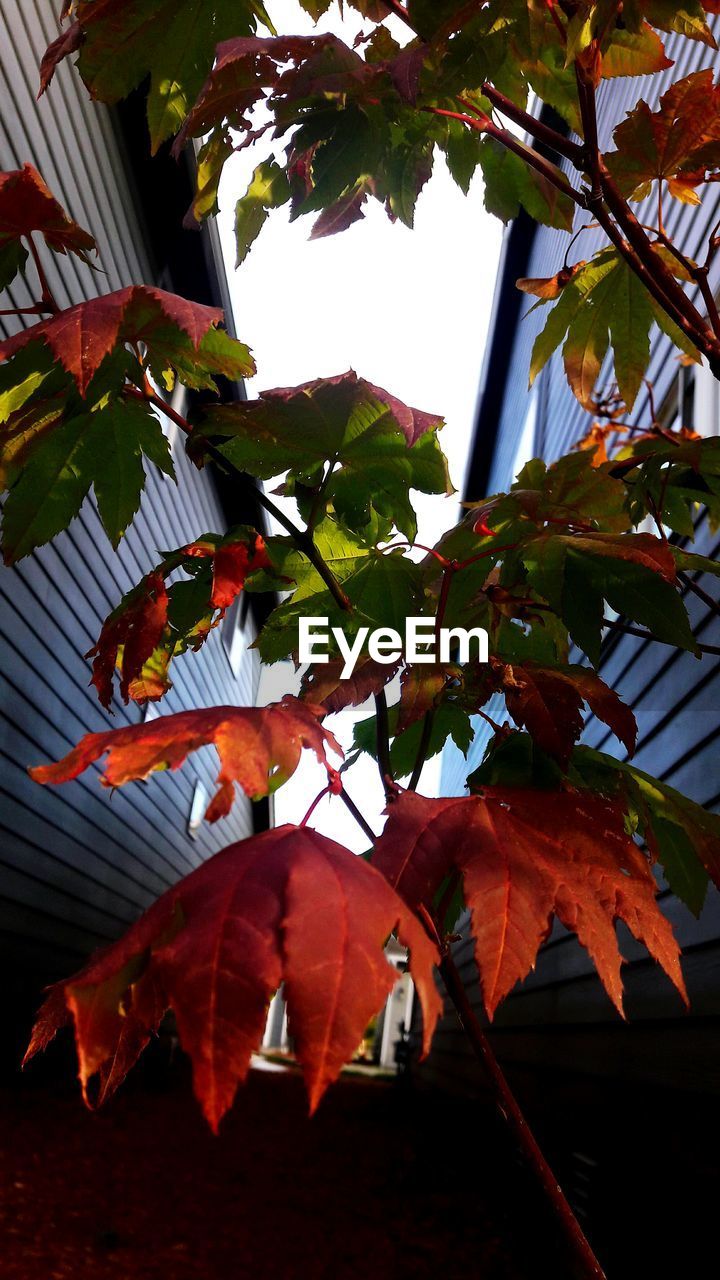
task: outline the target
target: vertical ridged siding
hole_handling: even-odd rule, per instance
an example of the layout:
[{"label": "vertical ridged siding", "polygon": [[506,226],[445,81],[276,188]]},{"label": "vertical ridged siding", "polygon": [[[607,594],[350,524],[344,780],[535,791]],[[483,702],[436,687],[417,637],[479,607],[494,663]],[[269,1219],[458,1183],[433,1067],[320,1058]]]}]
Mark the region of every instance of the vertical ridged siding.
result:
[{"label": "vertical ridged siding", "polygon": [[[101,708],[89,684],[89,665],[83,656],[97,638],[102,621],[124,592],[157,562],[161,551],[227,526],[210,473],[195,471],[176,447],[177,486],[151,467],[140,512],[115,555],[101,527],[94,503],[89,499],[67,533],[14,568],[0,568],[0,757],[0,951],[8,998],[25,1017],[27,995],[41,982],[72,969],[90,949],[113,938],[162,891],[220,847],[252,832],[251,805],[240,795],[231,816],[214,827],[203,825],[194,841],[187,836],[187,821],[197,780],[211,793],[218,763],[210,747],[195,755],[184,768],[111,793],[99,785],[97,768],[61,788],[39,787],[27,777],[27,766],[60,757],[85,733],[138,721],[139,709],[115,703],[112,717]],[[36,101],[39,56],[57,31],[55,0],[0,0],[3,38],[0,48],[0,166],[5,171],[32,161],[71,215],[97,237],[102,274],[90,271],[72,257],[44,256],[51,287],[63,306],[133,283],[155,283],[111,114],[91,102],[70,64],[62,65],[48,94]],[[162,706],[168,712],[218,704],[252,705],[259,675],[256,655],[247,651],[237,677],[233,676],[218,627],[200,653],[177,659],[172,674],[174,686]],[[30,300],[22,283],[2,297],[1,307],[22,306]]]}]

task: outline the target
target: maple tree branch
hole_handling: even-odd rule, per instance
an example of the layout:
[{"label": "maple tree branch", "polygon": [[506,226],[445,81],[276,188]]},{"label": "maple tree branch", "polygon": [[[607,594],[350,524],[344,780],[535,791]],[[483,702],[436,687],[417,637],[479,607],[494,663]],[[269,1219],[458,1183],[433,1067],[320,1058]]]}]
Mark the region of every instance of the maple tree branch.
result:
[{"label": "maple tree branch", "polygon": [[687,588],[692,592],[716,614],[720,616],[720,603],[716,600],[707,592],[684,571],[680,571],[678,576]]},{"label": "maple tree branch", "polygon": [[[509,118],[531,136],[557,153],[572,161],[579,168],[584,155],[583,147],[569,139],[528,112],[519,107],[487,81],[482,86],[482,93],[501,113]],[[463,106],[470,110],[470,104],[462,99]]]},{"label": "maple tree branch", "polygon": [[407,790],[413,791],[417,790],[424,765],[426,761],[427,751],[430,743],[435,716],[434,709],[425,713],[422,730],[417,752]]},{"label": "maple tree branch", "polygon": [[[585,203],[612,242],[661,306],[712,362],[720,362],[720,339],[700,314],[666,263],[656,251],[646,232],[618,188],[604,162],[599,144],[594,84],[585,69],[576,62],[576,78],[579,104],[585,139],[582,153],[591,186]],[[661,226],[659,233],[662,238],[665,234]]]},{"label": "maple tree branch", "polygon": [[716,335],[720,337],[720,315],[715,298],[709,283],[709,269],[710,263],[698,264],[684,254],[667,234],[663,228],[656,229],[640,223],[644,230],[652,230],[656,237],[656,241],[663,245],[675,258],[686,273],[699,287],[708,311],[708,315]]},{"label": "maple tree branch", "polygon": [[[610,619],[604,618],[601,626],[617,632],[631,635],[644,640],[651,640],[677,648],[674,642],[660,638],[651,632],[635,626]],[[697,642],[697,648],[702,653],[712,655],[720,655],[720,646],[704,644]]]},{"label": "maple tree branch", "polygon": [[458,120],[477,132],[490,136],[507,149],[515,154],[545,178],[549,183],[583,209],[587,208],[585,197],[574,189],[563,173],[543,157],[509,131],[497,125],[486,116],[475,118],[468,114],[431,106],[424,106],[420,109],[429,113]]},{"label": "maple tree branch", "polygon": [[371,843],[374,844],[377,839],[376,835],[343,785],[339,795],[346,807]]},{"label": "maple tree branch", "polygon": [[485,1068],[498,1109],[515,1136],[519,1147],[539,1181],[571,1247],[584,1276],[596,1280],[605,1280],[604,1273],[529,1125],[473,1009],[455,964],[447,949],[439,967],[446,989],[474,1052]]},{"label": "maple tree branch", "polygon": [[[646,272],[649,279],[657,283],[672,305],[672,318],[681,317],[677,321],[682,329],[708,357],[711,364],[717,368],[720,360],[720,341],[706,320],[702,317],[666,263],[656,251],[647,234],[617,187],[600,156],[599,171],[604,201]],[[648,283],[643,275],[643,283]]]},{"label": "maple tree branch", "polygon": [[[318,550],[309,531],[299,528],[265,493],[259,485],[255,487],[255,495],[259,503],[292,537],[300,551],[307,556],[339,606],[345,611],[351,611],[352,605],[331,570]],[[126,385],[124,393],[126,397],[145,401],[151,404],[177,425],[188,438],[192,435],[192,427],[186,418],[149,388],[144,391]],[[235,480],[241,473],[233,465],[214,445],[207,443],[206,448],[209,456],[224,473]]]},{"label": "maple tree branch", "polygon": [[409,26],[411,30],[415,31],[415,27],[412,23],[407,10],[400,0],[383,0],[384,5],[396,16],[407,25]]},{"label": "maple tree branch", "polygon": [[4,309],[0,310],[0,317],[15,317],[25,315],[41,315],[51,313],[51,309],[49,305],[42,303],[37,303],[26,307]]},{"label": "maple tree branch", "polygon": [[374,698],[376,713],[376,731],[377,759],[380,776],[386,795],[389,800],[393,793],[392,784],[392,767],[390,753],[390,740],[388,706],[385,691],[381,690]]}]

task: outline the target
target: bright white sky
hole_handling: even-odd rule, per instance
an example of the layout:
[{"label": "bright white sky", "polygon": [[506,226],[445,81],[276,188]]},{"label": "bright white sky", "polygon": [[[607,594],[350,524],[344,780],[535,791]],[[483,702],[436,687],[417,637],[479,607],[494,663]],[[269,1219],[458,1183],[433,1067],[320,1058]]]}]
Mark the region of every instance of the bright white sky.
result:
[{"label": "bright white sky", "polygon": [[[287,386],[352,369],[415,407],[443,414],[447,423],[440,436],[455,487],[460,490],[467,461],[503,226],[483,211],[481,178],[476,176],[467,198],[454,184],[439,156],[433,177],[419,197],[414,230],[388,220],[379,203],[370,200],[365,219],[337,236],[310,242],[311,216],[290,224],[285,208],[274,212],[241,268],[236,272],[232,221],[235,200],[245,191],[253,168],[268,153],[264,142],[240,154],[228,164],[220,193],[220,227],[231,286],[238,335],[252,347],[259,374],[247,384],[249,397],[274,386]],[[308,759],[275,798],[276,821],[299,821],[324,783],[324,770]],[[431,544],[458,519],[457,498],[418,497],[419,541]],[[356,850],[368,844],[339,800],[322,801],[311,824]],[[350,793],[367,815],[379,814],[383,801],[375,764],[363,758],[346,776]],[[295,0],[282,0],[269,6],[276,26],[285,33],[309,33],[315,28]],[[317,30],[333,30],[350,44],[363,25],[359,15],[349,8],[343,21],[335,8],[322,19]],[[270,669],[266,701],[291,689],[289,667]],[[351,741],[353,714],[347,712],[325,721],[347,747]],[[421,789],[431,794],[438,777],[438,759],[426,766]],[[404,44],[409,34],[393,20],[393,34]],[[355,717],[364,718],[371,710],[365,706]]]}]

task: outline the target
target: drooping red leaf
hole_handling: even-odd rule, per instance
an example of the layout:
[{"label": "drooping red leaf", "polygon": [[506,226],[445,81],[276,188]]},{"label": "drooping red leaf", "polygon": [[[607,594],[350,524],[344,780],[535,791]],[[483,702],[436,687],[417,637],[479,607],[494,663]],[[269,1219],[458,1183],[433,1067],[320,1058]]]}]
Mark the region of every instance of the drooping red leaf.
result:
[{"label": "drooping red leaf", "polygon": [[264,543],[261,535],[256,535],[255,544],[251,547],[245,542],[222,543],[212,555],[213,569],[213,584],[211,602],[215,608],[225,610],[234,602],[250,573],[264,568],[272,569],[271,562],[264,548]]},{"label": "drooping red leaf", "polygon": [[633,755],[637,734],[637,725],[632,711],[604,681],[590,668],[575,664],[565,667],[549,668],[530,661],[520,664],[503,664],[501,684],[508,710],[518,726],[527,728],[533,738],[544,751],[566,764],[583,727],[582,705],[585,701],[596,716],[608,725],[627,749],[629,755]]},{"label": "drooping red leaf", "polygon": [[39,173],[31,164],[25,163],[22,169],[0,173],[0,245],[10,240],[28,236],[35,232],[40,233],[53,251],[60,253],[72,252],[86,260],[87,254],[97,248],[94,237],[72,220],[52,194]]},{"label": "drooping red leaf", "polygon": [[340,677],[344,664],[344,659],[332,659],[326,663],[309,667],[303,678],[302,687],[303,696],[317,705],[322,705],[330,715],[350,706],[361,706],[369,698],[381,692],[397,672],[400,662],[392,664],[380,664],[366,657],[359,660],[351,676],[344,679]]},{"label": "drooping red leaf", "polygon": [[625,832],[622,807],[594,795],[487,786],[483,794],[464,798],[429,799],[406,792],[390,806],[390,815],[372,862],[384,874],[412,909],[431,900],[448,874],[454,870],[462,875],[466,903],[471,911],[476,955],[485,1006],[490,1018],[506,994],[533,969],[539,948],[548,935],[554,913],[589,952],[609,996],[622,1014],[621,959],[614,924],[620,918],[663,968],[685,1000],[686,996],[679,960],[679,950],[670,925],[656,904],[657,888],[646,857]]},{"label": "drooping red leaf", "polygon": [[182,1045],[192,1059],[195,1093],[214,1132],[231,1104],[262,1036],[269,1001],[283,980],[295,1050],[303,1070],[312,1111],[355,1049],[371,1016],[382,1006],[398,976],[383,954],[384,943],[393,930],[410,950],[411,971],[423,1005],[425,1053],[441,1007],[432,972],[438,954],[419,923],[380,873],[343,847],[312,830],[287,825],[226,848],[161,897],[118,943],[106,950],[74,978],[55,988],[40,1015],[27,1057],[46,1045],[71,1012],[74,1021],[81,1083],[87,1100],[91,1077],[100,1072],[100,1100],[109,1094],[129,1069],[167,1008],[174,1010]]},{"label": "drooping red leaf", "polygon": [[356,188],[340,197],[337,201],[322,212],[315,221],[309,239],[314,240],[346,230],[354,223],[364,218],[363,205],[367,199],[368,193],[366,186],[362,184]]},{"label": "drooping red leaf", "polygon": [[[230,530],[223,539],[213,534],[171,553],[126,596],[104,622],[98,641],[85,656],[94,658],[92,682],[103,705],[109,708],[112,700],[114,674],[117,668],[120,676],[120,694],[125,702],[160,699],[169,687],[168,668],[174,656],[188,647],[198,649],[244,587],[247,576],[270,565],[263,538],[252,529]],[[195,560],[208,560],[211,574],[204,597],[200,591],[193,596],[194,610],[184,609],[181,621],[174,612],[175,597],[184,584],[176,583],[167,590],[164,582],[175,569]]]},{"label": "drooping red leaf", "polygon": [[413,664],[405,668],[401,677],[401,693],[396,731],[400,733],[431,711],[455,673],[451,666],[436,663]]},{"label": "drooping red leaf", "polygon": [[79,22],[75,21],[58,36],[47,48],[40,63],[40,88],[38,94],[38,99],[46,92],[53,78],[58,65],[66,58],[79,49],[83,40],[83,33]]},{"label": "drooping red leaf", "polygon": [[343,754],[333,735],[318,722],[325,711],[288,695],[280,702],[262,708],[218,707],[181,712],[111,731],[85,735],[71,752],[58,763],[32,768],[29,775],[37,782],[58,784],[74,778],[107,753],[102,784],[111,787],[146,778],[154,769],[180,768],[188,754],[211,742],[216,746],[222,767],[217,778],[218,790],[210,802],[205,817],[212,822],[228,814],[234,801],[236,781],[252,799],[268,794],[294,774],[303,748],[311,749],[333,777],[334,773],[326,758],[326,749]]},{"label": "drooping red leaf", "polygon": [[221,309],[191,302],[154,287],[131,286],[74,306],[24,330],[0,343],[0,363],[9,359],[31,341],[39,339],[47,343],[55,357],[75,380],[81,395],[85,395],[89,384],[104,358],[120,343],[130,340],[148,342],[160,327],[170,324],[186,334],[196,351],[204,335],[223,319]]},{"label": "drooping red leaf", "polygon": [[104,623],[98,642],[85,656],[94,657],[92,681],[102,704],[109,709],[112,701],[114,673],[122,650],[120,693],[124,701],[128,701],[131,683],[139,676],[144,666],[160,643],[167,624],[168,608],[168,596],[162,572],[154,571],[145,577],[138,592],[119,613],[115,611]]}]

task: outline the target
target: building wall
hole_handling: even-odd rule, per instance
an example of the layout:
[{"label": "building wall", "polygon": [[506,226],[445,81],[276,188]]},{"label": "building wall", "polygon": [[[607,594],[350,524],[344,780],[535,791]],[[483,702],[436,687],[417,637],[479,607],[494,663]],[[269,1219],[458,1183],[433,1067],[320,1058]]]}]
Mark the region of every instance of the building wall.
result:
[{"label": "building wall", "polygon": [[[513,993],[496,1017],[496,1044],[507,1060],[710,1089],[720,1088],[718,1057],[720,1002],[720,894],[712,887],[699,921],[664,888],[660,899],[684,949],[683,966],[691,1001],[689,1017],[665,976],[621,926],[629,1025],[622,1025],[595,975],[588,955],[571,936],[557,924],[533,974]],[[604,646],[601,674],[633,708],[638,720],[640,746],[634,762],[713,810],[720,804],[720,659],[705,655],[701,661],[658,644],[615,635]],[[540,310],[503,335],[511,350],[487,493],[507,489],[522,462],[523,434],[530,411],[528,373],[532,344],[544,317]],[[535,442],[529,456],[560,457],[587,431],[591,420],[570,393],[557,352],[537,384]],[[608,82],[601,88],[599,118],[602,146],[609,147],[611,129],[641,95],[654,106],[666,83],[712,62],[710,51],[687,42],[669,42],[677,65],[662,78]],[[718,188],[709,186],[700,212],[668,199],[666,203],[667,229],[687,254],[697,259],[720,212]],[[465,1084],[476,1073],[453,1019],[446,1019],[436,1039],[429,1072],[436,1077]],[[443,794],[464,794],[466,777],[480,761],[490,732],[480,721],[467,761],[452,745],[444,755],[442,781]],[[658,406],[675,398],[679,367],[669,341],[655,332],[649,375]],[[561,233],[542,228],[535,233],[526,273],[530,276],[552,275],[563,261],[568,239]],[[708,434],[720,431],[717,385],[708,373],[698,373],[693,426]],[[705,643],[720,643],[720,620],[692,593],[685,595],[695,635]],[[590,717],[584,739],[592,746],[625,758],[623,750],[604,725]],[[457,958],[476,1003],[480,1001],[469,939],[457,947]],[[718,538],[700,518],[693,550],[716,557]],[[576,258],[587,258],[602,241],[589,231],[575,245]],[[648,398],[642,393],[632,416],[636,422],[648,422]],[[717,583],[702,576],[700,584],[716,597]],[[720,292],[720,264],[716,263],[712,287]],[[640,208],[641,220],[651,222],[654,212]],[[489,714],[503,717],[502,701]]]},{"label": "building wall", "polygon": [[[174,442],[178,486],[151,468],[140,514],[114,554],[101,526],[92,499],[66,533],[13,568],[0,569],[0,953],[7,1002],[25,1019],[40,984],[74,969],[89,951],[115,937],[161,892],[223,845],[252,833],[251,803],[239,795],[231,816],[213,827],[203,823],[191,840],[187,824],[197,782],[211,794],[217,759],[210,747],[191,758],[186,767],[113,792],[100,788],[97,768],[61,788],[40,787],[29,780],[26,767],[60,757],[85,733],[136,722],[144,713],[117,701],[108,715],[89,686],[90,669],[84,655],[97,638],[102,621],[127,589],[157,562],[160,551],[228,526],[210,471],[197,473]],[[143,213],[138,203],[116,119],[106,109],[91,103],[77,75],[64,63],[49,93],[37,102],[37,66],[43,50],[57,30],[54,0],[0,0],[4,38],[0,45],[0,168],[8,170],[32,161],[72,216],[98,238],[101,272],[92,272],[73,258],[46,255],[47,276],[60,304],[67,305],[136,282],[174,284],[166,265],[151,262]],[[220,703],[247,705],[254,702],[259,672],[256,654],[247,651],[253,632],[252,615],[217,628],[200,654],[178,658],[173,671],[174,686],[162,708],[171,712]],[[238,669],[232,670],[228,650],[234,624],[243,628]],[[22,286],[14,287],[0,307],[21,306],[29,300]],[[199,238],[188,232],[188,256],[197,255]],[[241,507],[232,519],[253,518]]]}]

